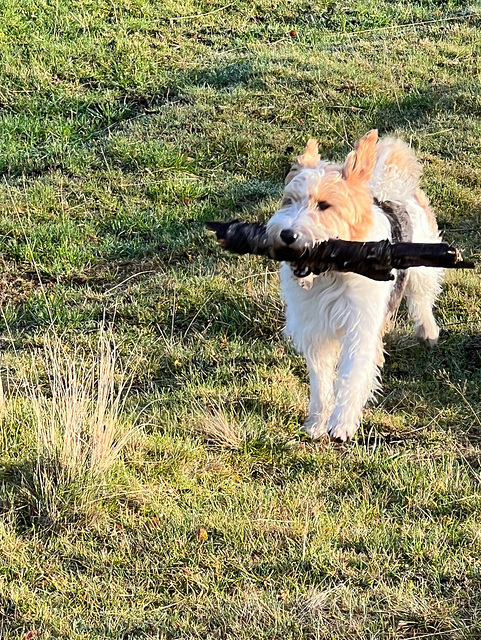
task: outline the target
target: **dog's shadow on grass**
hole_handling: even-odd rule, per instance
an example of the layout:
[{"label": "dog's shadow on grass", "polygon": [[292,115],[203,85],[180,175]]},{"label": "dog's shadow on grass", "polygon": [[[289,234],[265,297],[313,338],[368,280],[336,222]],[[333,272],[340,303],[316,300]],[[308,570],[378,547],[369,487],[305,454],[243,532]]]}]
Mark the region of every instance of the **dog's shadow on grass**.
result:
[{"label": "dog's shadow on grass", "polygon": [[[386,362],[381,374],[381,390],[375,399],[368,404],[361,426],[349,444],[330,442],[329,446],[341,450],[345,447],[354,444],[372,452],[384,447],[395,448],[411,447],[413,441],[431,440],[434,432],[441,433],[448,429],[462,440],[478,447],[481,439],[481,423],[479,417],[479,389],[481,385],[481,340],[478,334],[454,335],[447,330],[441,331],[440,340],[436,348],[431,349],[419,343],[410,331],[394,329],[386,338]],[[323,449],[328,439],[314,442],[301,431],[301,424],[305,414],[301,411],[293,415],[291,411],[273,407],[272,402],[258,398],[249,400],[245,407],[257,415],[266,416],[275,412],[279,417],[279,428],[285,431],[282,425],[290,424],[292,441]],[[307,374],[300,358],[294,358],[291,354],[297,378],[307,386]],[[293,423],[297,427],[292,431]]]}]

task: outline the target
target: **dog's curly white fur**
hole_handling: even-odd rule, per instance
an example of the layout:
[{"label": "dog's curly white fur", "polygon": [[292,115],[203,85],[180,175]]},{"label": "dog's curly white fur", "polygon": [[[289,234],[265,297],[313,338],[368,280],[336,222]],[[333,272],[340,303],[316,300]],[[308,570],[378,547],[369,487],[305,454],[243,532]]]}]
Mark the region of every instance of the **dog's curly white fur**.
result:
[{"label": "dog's curly white fur", "polygon": [[[379,386],[380,369],[383,363],[383,335],[389,314],[393,312],[392,299],[396,284],[392,282],[377,282],[356,274],[332,272],[300,279],[294,276],[290,265],[284,263],[281,268],[281,287],[286,306],[286,332],[293,340],[295,347],[306,357],[310,382],[309,412],[303,428],[313,439],[328,434],[331,438],[345,440],[351,437],[359,426],[364,406]],[[315,140],[310,140],[303,155],[298,158],[288,175],[280,208],[268,222],[267,230],[271,243],[280,246],[304,247],[331,238],[362,241],[392,239],[391,223],[377,201],[390,201],[401,205],[410,224],[412,241],[438,243],[440,239],[436,221],[426,196],[419,187],[420,167],[411,149],[399,139],[378,139],[377,131],[373,129],[360,140],[341,166],[321,161]],[[408,308],[415,322],[415,334],[430,347],[436,344],[440,332],[431,310],[440,291],[443,270],[418,267],[408,271],[405,283]]]}]

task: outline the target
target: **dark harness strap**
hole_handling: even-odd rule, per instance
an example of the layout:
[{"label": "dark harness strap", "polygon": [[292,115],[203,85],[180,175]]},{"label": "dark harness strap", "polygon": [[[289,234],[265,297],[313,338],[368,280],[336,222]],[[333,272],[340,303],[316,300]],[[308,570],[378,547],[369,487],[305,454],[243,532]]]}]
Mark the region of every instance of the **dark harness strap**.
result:
[{"label": "dark harness strap", "polygon": [[[413,232],[412,222],[407,211],[402,205],[389,201],[380,201],[374,197],[374,204],[380,208],[390,223],[392,236],[391,240],[393,243],[406,242],[412,242]],[[401,301],[407,281],[407,270],[397,270],[396,277],[394,285],[388,305],[388,315],[392,315],[398,307]]]},{"label": "dark harness strap", "polygon": [[393,243],[404,242],[412,242],[413,232],[412,223],[407,211],[402,205],[389,201],[380,201],[374,198],[374,204],[381,209],[390,223]]}]

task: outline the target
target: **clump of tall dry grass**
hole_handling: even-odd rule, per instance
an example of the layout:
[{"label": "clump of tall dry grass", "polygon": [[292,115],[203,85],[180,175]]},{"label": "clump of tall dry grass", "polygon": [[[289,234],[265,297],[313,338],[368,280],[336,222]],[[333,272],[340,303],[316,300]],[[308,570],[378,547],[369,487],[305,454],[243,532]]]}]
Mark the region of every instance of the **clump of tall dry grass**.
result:
[{"label": "clump of tall dry grass", "polygon": [[[36,455],[30,472],[24,474],[22,485],[23,496],[34,519],[53,524],[85,506],[102,484],[102,479],[120,457],[123,450],[140,428],[126,407],[135,367],[131,361],[128,368],[122,366],[113,337],[106,331],[100,330],[97,347],[93,353],[78,349],[70,350],[58,335],[54,335],[45,339],[42,353],[22,373],[17,392],[25,396],[36,430]],[[0,413],[8,412],[10,399],[5,400],[0,388]]]},{"label": "clump of tall dry grass", "polygon": [[84,355],[77,350],[70,352],[58,336],[47,338],[44,343],[43,366],[47,381],[46,385],[41,383],[38,368],[33,367],[32,376],[26,382],[36,423],[38,460],[47,460],[56,464],[60,472],[68,479],[82,474],[99,475],[110,468],[134,433],[136,429],[126,423],[124,408],[132,381],[128,372],[120,366],[117,349],[111,336],[102,330],[99,335],[97,353]]},{"label": "clump of tall dry grass", "polygon": [[69,352],[58,337],[48,338],[45,342],[43,363],[48,382],[43,386],[39,381],[38,369],[27,383],[37,428],[38,458],[56,462],[62,473],[68,477],[88,473],[94,476],[102,473],[110,468],[136,430],[124,424],[123,411],[132,380],[125,370],[119,371],[118,353],[111,337],[102,330],[99,335],[97,352],[92,359],[77,351]]}]

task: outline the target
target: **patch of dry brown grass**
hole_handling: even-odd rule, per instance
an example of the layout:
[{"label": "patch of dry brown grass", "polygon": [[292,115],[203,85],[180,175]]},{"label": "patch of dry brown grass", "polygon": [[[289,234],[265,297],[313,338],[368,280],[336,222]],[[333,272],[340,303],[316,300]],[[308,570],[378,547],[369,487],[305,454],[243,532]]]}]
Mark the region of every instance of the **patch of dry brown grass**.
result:
[{"label": "patch of dry brown grass", "polygon": [[212,446],[216,448],[236,450],[241,447],[245,437],[241,425],[235,423],[230,420],[223,409],[220,406],[209,408],[199,405],[196,412],[195,427],[196,431]]},{"label": "patch of dry brown grass", "polygon": [[125,404],[131,384],[131,374],[119,364],[117,349],[111,336],[101,329],[98,340],[98,349],[94,356],[82,354],[77,350],[69,351],[58,336],[46,337],[41,365],[47,378],[46,384],[42,384],[39,364],[33,364],[30,378],[24,381],[31,402],[36,424],[36,431],[39,460],[55,461],[59,471],[67,480],[82,474],[99,475],[110,469],[136,431],[135,427],[126,424]]}]

